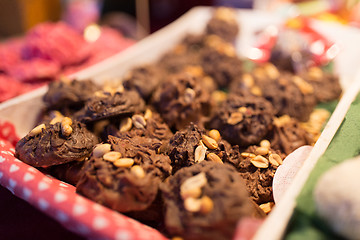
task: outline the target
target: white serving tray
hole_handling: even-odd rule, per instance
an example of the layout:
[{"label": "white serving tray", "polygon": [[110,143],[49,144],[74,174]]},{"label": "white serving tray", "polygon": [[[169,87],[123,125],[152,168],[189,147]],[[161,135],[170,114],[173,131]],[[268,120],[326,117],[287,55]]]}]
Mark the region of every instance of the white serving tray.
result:
[{"label": "white serving tray", "polygon": [[[255,239],[279,239],[283,234],[294,207],[296,197],[312,168],[331,140],[343,118],[352,100],[360,89],[360,77],[356,77],[357,66],[360,61],[360,48],[355,47],[360,40],[360,34],[358,30],[334,24],[315,22],[314,26],[330,39],[338,44],[341,50],[335,61],[335,68],[341,79],[341,83],[346,92],[320,138],[305,162],[300,174],[296,177],[290,190],[286,192],[282,200],[268,217],[257,233]],[[171,24],[120,53],[104,61],[70,76],[79,79],[92,79],[99,83],[107,79],[121,76],[134,66],[154,61],[180,41],[186,33],[201,33],[212,14],[213,9],[208,7],[196,7]],[[47,90],[47,86],[36,90],[0,104],[0,120],[6,120],[12,122],[15,126],[18,134],[21,138],[32,129],[43,106],[41,99],[43,95]],[[281,17],[260,11],[238,10],[237,15],[241,30],[236,44],[238,54],[245,56],[255,41],[255,33],[270,24],[280,24],[284,21]]]}]

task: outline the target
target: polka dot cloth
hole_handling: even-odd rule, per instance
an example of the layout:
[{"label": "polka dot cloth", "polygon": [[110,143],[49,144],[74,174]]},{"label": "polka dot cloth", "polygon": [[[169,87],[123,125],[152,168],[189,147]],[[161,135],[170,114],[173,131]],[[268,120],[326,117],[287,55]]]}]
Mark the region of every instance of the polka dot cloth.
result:
[{"label": "polka dot cloth", "polygon": [[114,211],[100,205],[79,195],[75,191],[75,187],[44,174],[32,167],[20,161],[14,157],[14,148],[11,142],[0,139],[0,184],[8,189],[15,195],[25,200],[58,221],[66,228],[87,238],[96,239],[117,239],[121,240],[150,239],[166,239],[163,235],[156,230]]},{"label": "polka dot cloth", "polygon": [[16,131],[14,125],[7,121],[1,120],[0,121],[0,139],[4,139],[9,142],[10,142],[14,147],[19,139],[17,136]]}]

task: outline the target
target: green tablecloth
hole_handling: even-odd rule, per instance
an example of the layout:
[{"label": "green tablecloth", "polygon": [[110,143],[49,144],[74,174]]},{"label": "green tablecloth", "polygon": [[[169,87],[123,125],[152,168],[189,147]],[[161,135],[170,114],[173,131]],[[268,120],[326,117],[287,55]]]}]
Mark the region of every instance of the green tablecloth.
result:
[{"label": "green tablecloth", "polygon": [[342,123],[330,144],[324,155],[320,158],[315,166],[297,199],[297,205],[291,218],[285,237],[285,239],[295,240],[306,239],[310,240],[321,239],[327,240],[332,239],[341,239],[339,236],[332,232],[329,226],[321,219],[316,215],[315,204],[313,198],[313,190],[320,176],[326,171],[335,165],[342,162],[347,159],[354,157],[360,154],[360,93],[353,102]]}]

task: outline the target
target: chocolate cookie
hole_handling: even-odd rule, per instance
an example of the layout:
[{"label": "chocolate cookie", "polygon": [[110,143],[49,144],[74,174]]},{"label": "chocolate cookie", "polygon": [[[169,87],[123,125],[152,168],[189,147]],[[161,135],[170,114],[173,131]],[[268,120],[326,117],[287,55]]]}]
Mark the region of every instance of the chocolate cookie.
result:
[{"label": "chocolate cookie", "polygon": [[156,168],[156,176],[160,177],[162,181],[171,174],[172,169],[169,157],[163,154],[157,154],[157,150],[159,147],[159,141],[155,139],[146,137],[138,136],[131,137],[127,136],[117,137],[109,136],[109,141],[112,146],[113,150],[118,152],[123,156],[121,157],[133,158],[135,162],[144,166],[150,165]]},{"label": "chocolate cookie", "polygon": [[210,35],[213,34],[217,35],[223,39],[229,42],[234,42],[239,32],[239,27],[237,23],[235,13],[232,9],[223,7],[216,9],[216,10],[213,17],[209,20],[208,24],[207,24],[205,32]]},{"label": "chocolate cookie", "polygon": [[178,73],[182,72],[186,66],[196,66],[201,64],[201,51],[206,47],[206,43],[207,35],[205,34],[187,34],[172,50],[166,53],[162,56],[158,62],[159,66],[167,72],[171,74]]},{"label": "chocolate cookie", "polygon": [[241,59],[237,57],[233,45],[223,41],[218,37],[214,35],[211,35],[206,38],[207,47],[201,51],[201,65],[203,68],[205,73],[213,78],[217,84],[219,88],[227,88],[231,82],[243,73],[243,63]]},{"label": "chocolate cookie", "polygon": [[[279,72],[276,67],[271,64],[265,64],[258,67],[249,75],[244,75],[242,80],[237,79],[236,81],[243,81],[249,88],[251,93],[255,95],[264,97],[267,100],[272,103],[277,116],[288,115],[302,121],[307,121],[311,113],[317,102],[314,93],[313,87],[302,78],[293,74],[285,72]],[[234,87],[232,90],[236,91]]]},{"label": "chocolate cookie", "polygon": [[[232,149],[231,145],[220,137],[220,133],[216,130],[211,130],[207,135],[204,129],[200,128],[192,122],[188,127],[176,132],[167,145],[167,142],[161,147],[161,151],[164,151],[170,158],[173,169],[173,173],[184,167],[188,167],[203,161],[211,161],[221,163],[226,162],[230,162],[230,156]],[[212,133],[216,132],[216,134]]]},{"label": "chocolate cookie", "polygon": [[190,166],[195,164],[195,148],[199,145],[203,135],[205,131],[194,124],[192,122],[188,127],[182,130],[177,131],[174,135],[170,140],[168,146],[164,147],[167,148],[164,150],[171,160],[171,162],[173,169],[173,173],[182,168]]},{"label": "chocolate cookie", "polygon": [[316,101],[311,85],[307,85],[305,81],[301,77],[287,75],[283,75],[278,82],[278,93],[283,93],[277,95],[272,91],[272,87],[269,87],[264,96],[267,100],[272,101],[272,102],[276,109],[280,105],[278,114],[279,116],[287,114],[292,117],[296,118],[301,121],[307,121],[312,111],[316,104]]},{"label": "chocolate cookie", "polygon": [[60,110],[62,111],[54,110],[44,109],[43,113],[40,115],[39,119],[40,120],[36,122],[39,124],[45,123],[43,124],[49,124],[61,121],[65,116],[62,114],[64,114],[67,116],[71,115],[71,111],[72,112],[69,108],[64,108]]},{"label": "chocolate cookie", "polygon": [[246,217],[261,217],[265,216],[261,212],[257,210],[257,206],[252,204],[243,181],[234,168],[229,165],[204,161],[199,164],[179,170],[176,174],[172,176],[165,182],[161,184],[161,189],[165,205],[165,226],[168,233],[172,236],[180,236],[186,239],[231,239],[239,219]]},{"label": "chocolate cookie", "polygon": [[90,155],[94,145],[98,143],[97,137],[86,129],[85,125],[76,121],[72,122],[70,118],[64,118],[64,121],[53,124],[42,124],[36,127],[17,143],[16,148],[16,157],[17,157],[24,162],[35,167],[45,167],[62,164],[73,161],[81,160]]},{"label": "chocolate cookie", "polygon": [[[183,50],[176,50],[176,49],[171,52],[164,54],[161,58],[158,63],[162,69],[163,69],[170,74],[176,74],[181,73],[186,66],[191,65],[195,65],[199,64],[200,60],[199,61],[200,57],[199,53],[194,53],[188,54],[185,49]],[[186,47],[180,45],[177,47],[181,49]]]},{"label": "chocolate cookie", "polygon": [[45,172],[55,177],[60,180],[75,186],[79,180],[82,174],[82,169],[86,160],[82,160],[84,161],[74,161],[59,165],[56,165],[46,168]]},{"label": "chocolate cookie", "polygon": [[265,140],[266,144],[263,145],[262,143],[258,146],[254,145],[249,147],[243,152],[241,153],[241,157],[240,162],[237,168],[242,178],[245,179],[247,189],[250,194],[252,199],[259,205],[264,203],[273,202],[272,187],[272,181],[276,170],[278,166],[282,164],[282,159],[286,156],[279,151],[276,151],[270,148],[270,143]]},{"label": "chocolate cookie", "polygon": [[[271,55],[269,61],[270,62],[283,71],[290,72],[296,74],[302,71],[310,66],[315,64],[314,61],[314,56],[310,49],[297,49],[294,53],[294,50],[286,44],[276,44],[271,51]],[[295,30],[293,31],[286,31],[291,34],[291,32],[298,32]],[[296,36],[289,36],[288,41],[291,37],[292,39]],[[280,38],[286,37],[286,35],[280,36]],[[285,47],[280,45],[287,45]],[[295,43],[291,42],[290,45]],[[284,38],[282,41],[286,41]]]},{"label": "chocolate cookie", "polygon": [[163,74],[161,69],[155,65],[143,65],[145,66],[140,66],[133,69],[126,75],[123,81],[123,86],[124,84],[125,89],[137,91],[143,99],[148,100],[151,96],[151,95],[157,86],[159,85],[163,78]]},{"label": "chocolate cookie", "polygon": [[194,52],[199,53],[200,50],[205,47],[205,42],[207,35],[208,34],[187,34],[182,40],[180,44],[185,48],[187,52]]},{"label": "chocolate cookie", "polygon": [[297,120],[286,115],[282,116],[282,117],[274,119],[274,127],[270,134],[268,139],[270,139],[272,149],[276,149],[286,154],[289,154],[299,147],[305,145],[310,145],[314,144],[314,136],[313,136],[303,128],[302,128],[300,124]]},{"label": "chocolate cookie", "polygon": [[88,100],[85,104],[84,108],[76,114],[76,118],[80,121],[85,122],[95,121],[103,119],[117,116],[118,117],[123,117],[131,115],[135,113],[140,112],[145,110],[145,102],[136,91],[128,91],[124,90],[122,91],[117,91],[113,93],[105,91],[104,92],[100,92]]},{"label": "chocolate cookie", "polygon": [[91,97],[92,97],[95,92],[100,88],[89,80],[77,81],[79,80],[64,80],[62,81],[55,81],[50,83],[47,93],[44,95],[43,100],[46,105],[48,109],[62,109],[65,107],[78,108],[83,106],[85,101]]},{"label": "chocolate cookie", "polygon": [[[154,176],[153,167],[145,168],[139,165],[133,165],[138,167],[134,168],[126,167],[118,167],[115,161],[110,161],[99,158],[92,157],[89,161],[87,161],[84,167],[83,175],[81,176],[76,188],[77,192],[94,201],[121,212],[137,211],[145,209],[151,205],[157,195],[160,178]],[[139,177],[135,171],[137,170],[130,170],[138,168],[140,173]]]},{"label": "chocolate cookie", "polygon": [[200,51],[205,45],[205,35],[198,35],[188,34],[170,51],[166,53],[159,59],[158,63],[159,67],[167,72],[167,73],[172,74],[180,73],[186,66],[193,65],[199,65],[201,57],[200,55]]},{"label": "chocolate cookie", "polygon": [[317,67],[312,67],[306,70],[301,74],[299,75],[302,76],[314,89],[314,93],[316,98],[318,102],[326,102],[338,99],[342,93],[342,89],[340,84],[339,79],[336,75],[329,73],[324,72],[321,68]]},{"label": "chocolate cookie", "polygon": [[160,116],[159,114],[149,109],[147,109],[144,114],[145,115],[139,114],[133,115],[132,118],[126,118],[121,121],[118,128],[113,125],[108,129],[108,134],[119,137],[124,135],[131,136],[141,136],[149,138],[157,139],[161,142],[170,139],[173,135],[173,134],[167,125]]},{"label": "chocolate cookie", "polygon": [[260,97],[253,96],[243,97],[232,94],[228,96],[227,100],[220,104],[215,111],[213,116],[210,121],[209,126],[220,131],[222,137],[233,145],[246,146],[257,143],[272,129],[272,122],[274,111],[270,103]]},{"label": "chocolate cookie", "polygon": [[209,92],[210,93],[211,93],[217,90],[218,88],[217,84],[213,78],[209,76],[205,73],[203,68],[199,65],[187,65],[183,70],[183,72],[189,73],[191,75],[196,77],[198,82],[199,82],[204,90]]},{"label": "chocolate cookie", "polygon": [[122,139],[110,136],[110,144],[103,144],[95,148],[90,160],[85,163],[83,174],[77,185],[77,192],[97,202],[105,205],[115,210],[122,212],[144,211],[151,206],[157,195],[159,183],[169,175],[171,171],[170,161],[167,156],[155,153],[151,148],[151,143],[147,142],[144,138],[137,138],[133,139],[127,138]]},{"label": "chocolate cookie", "polygon": [[197,78],[187,73],[175,75],[163,82],[155,92],[153,96],[153,104],[164,120],[168,124],[170,128],[180,129],[192,122],[199,123],[202,115],[208,114],[210,107],[210,94],[204,90],[200,82],[197,81]]}]

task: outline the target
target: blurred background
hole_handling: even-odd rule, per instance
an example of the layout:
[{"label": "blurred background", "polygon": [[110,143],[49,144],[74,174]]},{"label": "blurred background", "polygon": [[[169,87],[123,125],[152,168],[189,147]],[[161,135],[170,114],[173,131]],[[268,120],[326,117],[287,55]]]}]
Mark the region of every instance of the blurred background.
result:
[{"label": "blurred background", "polygon": [[[79,29],[91,23],[97,22],[111,25],[122,30],[127,34],[133,34],[134,28],[140,25],[145,34],[153,32],[173,21],[190,9],[195,6],[209,6],[224,5],[242,8],[252,8],[253,4],[253,0],[198,0],[188,1],[174,0],[170,1],[166,0],[128,0],[124,1],[110,0],[7,0],[0,0],[0,37],[6,37],[23,33],[40,23],[46,21],[54,21],[63,20],[74,27]],[[134,21],[135,25],[129,24]],[[137,19],[140,23],[135,23]]]},{"label": "blurred background", "polygon": [[[0,0],[0,37],[5,38],[11,36],[23,34],[37,24],[47,21],[56,21],[63,20],[75,28],[80,30],[89,24],[93,22],[107,24],[117,28],[122,31],[128,36],[140,38],[159,29],[173,21],[190,9],[195,6],[229,6],[239,8],[255,8],[269,10],[273,11],[278,10],[284,11],[289,4],[295,4],[300,8],[303,13],[342,22],[357,21],[358,0],[315,0],[302,1],[296,0],[292,1],[286,0],[194,0],[190,1],[172,0],[128,0],[124,1],[112,0],[6,0]],[[141,30],[136,30],[136,27],[141,28]]]}]

